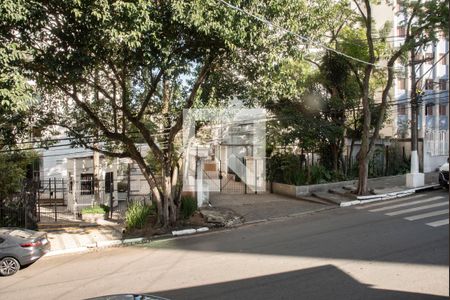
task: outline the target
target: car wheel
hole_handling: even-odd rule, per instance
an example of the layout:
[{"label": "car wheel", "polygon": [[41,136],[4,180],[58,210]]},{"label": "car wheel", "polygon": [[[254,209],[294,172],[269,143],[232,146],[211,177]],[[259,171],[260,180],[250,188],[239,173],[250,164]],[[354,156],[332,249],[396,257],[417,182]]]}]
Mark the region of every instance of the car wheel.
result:
[{"label": "car wheel", "polygon": [[10,257],[6,257],[1,260],[0,261],[0,275],[5,276],[9,276],[14,274],[20,269],[20,265],[18,261],[14,258]]}]

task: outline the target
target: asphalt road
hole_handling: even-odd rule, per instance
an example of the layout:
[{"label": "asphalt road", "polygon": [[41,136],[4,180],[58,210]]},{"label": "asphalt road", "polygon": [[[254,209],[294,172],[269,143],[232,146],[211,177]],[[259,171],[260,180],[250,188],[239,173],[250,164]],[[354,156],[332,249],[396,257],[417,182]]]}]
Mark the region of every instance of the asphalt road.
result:
[{"label": "asphalt road", "polygon": [[235,229],[157,242],[135,247],[113,248],[85,254],[44,258],[13,276],[0,278],[0,299],[83,299],[107,294],[128,293],[149,293],[172,299],[449,299],[449,248],[448,195],[447,191],[432,191],[397,200],[363,206],[333,209],[299,217],[246,226]]}]

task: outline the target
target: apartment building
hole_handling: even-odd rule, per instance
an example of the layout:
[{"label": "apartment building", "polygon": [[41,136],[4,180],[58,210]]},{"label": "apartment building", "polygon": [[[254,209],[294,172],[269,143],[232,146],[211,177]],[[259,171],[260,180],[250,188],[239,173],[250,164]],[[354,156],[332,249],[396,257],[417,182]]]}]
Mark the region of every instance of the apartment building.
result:
[{"label": "apartment building", "polygon": [[[449,70],[449,42],[441,33],[437,42],[417,50],[415,60],[426,60],[422,63],[416,65],[415,69],[417,86],[423,93],[419,106],[418,127],[420,168],[425,172],[433,171],[447,160],[449,148],[448,120],[449,112],[449,101],[448,94],[449,84],[448,80]],[[403,142],[408,153],[410,149],[411,125],[411,89],[412,85],[411,78],[412,70],[410,65],[406,65],[398,61],[395,67],[397,72],[391,93],[391,104],[390,120],[382,132],[382,136],[394,138]],[[392,29],[388,39],[394,48],[399,47],[404,41],[406,32],[404,24],[405,16],[401,13],[400,4],[392,6],[381,4],[374,9],[374,18],[378,27],[388,21],[392,22]]]}]

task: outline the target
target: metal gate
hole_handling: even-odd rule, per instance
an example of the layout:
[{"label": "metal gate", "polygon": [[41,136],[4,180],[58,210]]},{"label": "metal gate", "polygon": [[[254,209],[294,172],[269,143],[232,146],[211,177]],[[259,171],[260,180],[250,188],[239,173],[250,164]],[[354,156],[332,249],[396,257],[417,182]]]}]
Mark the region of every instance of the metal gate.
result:
[{"label": "metal gate", "polygon": [[37,191],[37,208],[38,218],[40,222],[52,221],[57,222],[60,215],[66,212],[66,183],[64,179],[60,178],[48,178],[48,179],[39,181],[39,188]]}]

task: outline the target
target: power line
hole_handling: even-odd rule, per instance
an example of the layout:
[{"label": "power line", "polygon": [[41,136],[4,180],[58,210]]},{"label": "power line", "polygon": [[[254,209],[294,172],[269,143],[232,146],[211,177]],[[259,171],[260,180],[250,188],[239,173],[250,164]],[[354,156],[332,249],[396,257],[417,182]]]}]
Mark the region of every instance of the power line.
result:
[{"label": "power line", "polygon": [[377,68],[387,68],[387,67],[365,61],[349,55],[327,46],[319,42],[313,41],[309,38],[296,33],[281,26],[273,23],[262,17],[258,15],[249,12],[236,6],[229,3],[223,0],[216,0],[229,7],[230,8],[245,14],[265,24],[270,28],[276,28],[284,33],[288,33],[296,37],[305,43],[308,43],[315,46],[319,47],[350,59],[364,64],[373,66]]},{"label": "power line", "polygon": [[438,62],[439,62],[450,52],[448,51],[443,55],[442,55],[440,59],[439,59],[431,65],[429,69],[416,80],[419,81],[429,72],[433,69],[434,69]]}]

